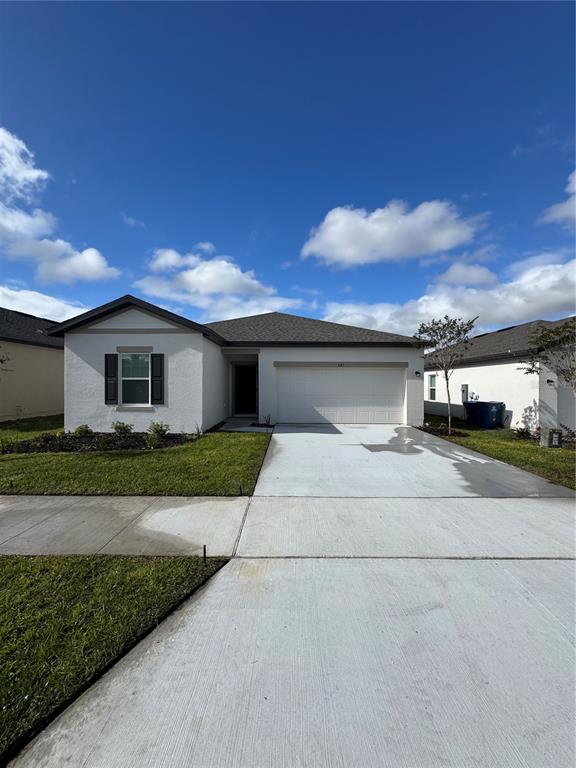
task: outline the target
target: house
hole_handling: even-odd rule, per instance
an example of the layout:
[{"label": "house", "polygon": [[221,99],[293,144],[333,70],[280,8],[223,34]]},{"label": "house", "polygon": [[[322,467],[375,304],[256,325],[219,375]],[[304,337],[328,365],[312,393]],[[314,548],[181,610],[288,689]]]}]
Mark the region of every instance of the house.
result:
[{"label": "house", "polygon": [[[453,416],[464,418],[465,414],[463,403],[474,395],[482,401],[495,401],[504,402],[506,406],[506,426],[530,428],[566,426],[574,430],[576,419],[576,401],[574,391],[568,386],[562,384],[550,370],[543,369],[539,375],[523,373],[522,365],[527,359],[532,335],[541,327],[552,327],[566,323],[566,319],[555,321],[535,321],[472,337],[470,345],[458,362],[450,379],[450,387]],[[425,363],[425,412],[432,414],[447,414],[447,399],[445,382],[442,373],[430,363]]]},{"label": "house", "polygon": [[0,421],[12,420],[17,418],[50,415],[62,413],[64,404],[64,356],[62,339],[49,335],[49,330],[58,324],[53,321],[0,307],[0,359],[6,359],[6,363],[0,364]]},{"label": "house", "polygon": [[54,337],[65,339],[65,428],[69,430],[85,423],[96,431],[109,431],[114,421],[127,421],[138,431],[146,430],[152,420],[168,423],[173,432],[193,432],[197,427],[205,430],[236,414],[274,423],[378,423],[421,424],[423,420],[423,358],[420,344],[414,338],[337,324],[277,312],[202,325],[137,298],[127,295],[58,325],[50,331]]}]

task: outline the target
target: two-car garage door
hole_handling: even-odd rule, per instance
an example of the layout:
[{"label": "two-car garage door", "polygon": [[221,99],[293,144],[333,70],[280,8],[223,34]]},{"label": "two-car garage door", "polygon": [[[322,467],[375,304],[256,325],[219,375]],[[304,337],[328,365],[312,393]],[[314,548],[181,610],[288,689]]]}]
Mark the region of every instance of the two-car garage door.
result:
[{"label": "two-car garage door", "polygon": [[326,366],[304,365],[300,366],[284,365],[277,367],[278,423],[404,423],[404,402],[406,383],[406,367],[354,366],[349,364]]}]

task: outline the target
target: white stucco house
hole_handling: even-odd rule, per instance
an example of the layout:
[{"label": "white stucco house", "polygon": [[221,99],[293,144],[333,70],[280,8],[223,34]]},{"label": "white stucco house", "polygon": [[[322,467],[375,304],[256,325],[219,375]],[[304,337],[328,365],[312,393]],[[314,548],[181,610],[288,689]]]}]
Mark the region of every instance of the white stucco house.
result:
[{"label": "white stucco house", "polygon": [[58,324],[53,321],[28,314],[0,307],[0,356],[5,362],[0,368],[0,421],[59,414],[63,413],[64,397],[64,355],[62,339],[49,334],[50,330]]},{"label": "white stucco house", "polygon": [[423,423],[423,350],[414,338],[279,313],[270,313],[203,325],[128,295],[61,323],[50,331],[54,337],[64,339],[65,377],[65,429],[72,430],[84,423],[96,431],[110,431],[115,420],[133,424],[136,431],[145,431],[152,420],[168,423],[173,432],[192,432],[197,428],[205,430],[236,414],[274,423],[393,423],[419,425]]},{"label": "white stucco house", "polygon": [[[539,375],[523,373],[522,362],[527,360],[531,337],[541,327],[551,327],[565,323],[566,319],[555,321],[536,321],[506,328],[474,337],[455,368],[450,380],[453,417],[465,418],[465,410],[462,403],[474,394],[482,401],[495,401],[504,402],[506,406],[506,426],[534,428],[538,426],[555,428],[565,426],[571,429],[576,429],[576,399],[573,391],[569,386],[563,385],[551,371],[543,368]],[[447,396],[443,373],[427,362],[425,366],[425,413],[447,415]]]}]

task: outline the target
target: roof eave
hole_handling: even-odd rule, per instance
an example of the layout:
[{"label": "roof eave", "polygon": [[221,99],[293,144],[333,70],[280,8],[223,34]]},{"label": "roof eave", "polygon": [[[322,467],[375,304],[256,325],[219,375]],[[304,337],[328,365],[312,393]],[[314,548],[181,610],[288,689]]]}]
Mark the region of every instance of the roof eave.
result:
[{"label": "roof eave", "polygon": [[[484,355],[471,358],[459,359],[452,367],[457,368],[467,367],[469,365],[476,365],[489,362],[518,362],[524,360],[528,356],[529,352],[528,349],[512,353],[502,353],[490,355]],[[439,368],[441,366],[430,363],[425,363],[424,370],[434,370]]]},{"label": "roof eave", "polygon": [[410,342],[382,341],[383,342],[360,341],[266,341],[244,340],[242,341],[227,341],[225,346],[236,347],[243,347],[247,346],[254,347],[377,347],[395,347],[412,348],[420,346]]}]

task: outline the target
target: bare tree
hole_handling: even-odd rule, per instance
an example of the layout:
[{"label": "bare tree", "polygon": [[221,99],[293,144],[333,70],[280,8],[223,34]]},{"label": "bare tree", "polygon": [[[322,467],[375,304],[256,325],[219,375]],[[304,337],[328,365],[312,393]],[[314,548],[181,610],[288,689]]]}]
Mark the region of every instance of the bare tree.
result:
[{"label": "bare tree", "polygon": [[8,352],[2,350],[1,345],[0,346],[0,372],[5,372],[8,370],[5,365],[9,362],[10,358],[10,357]]},{"label": "bare tree", "polygon": [[427,323],[421,323],[415,336],[424,343],[431,351],[427,356],[427,361],[441,370],[445,380],[448,403],[448,434],[451,434],[451,410],[450,379],[456,363],[461,359],[470,344],[469,334],[472,330],[477,319],[465,320],[458,318],[451,318],[447,314],[441,319],[434,319]]},{"label": "bare tree", "polygon": [[526,374],[539,374],[543,365],[553,372],[559,380],[576,391],[576,316],[555,327],[539,327],[532,336],[530,343],[529,359],[523,369]]}]

